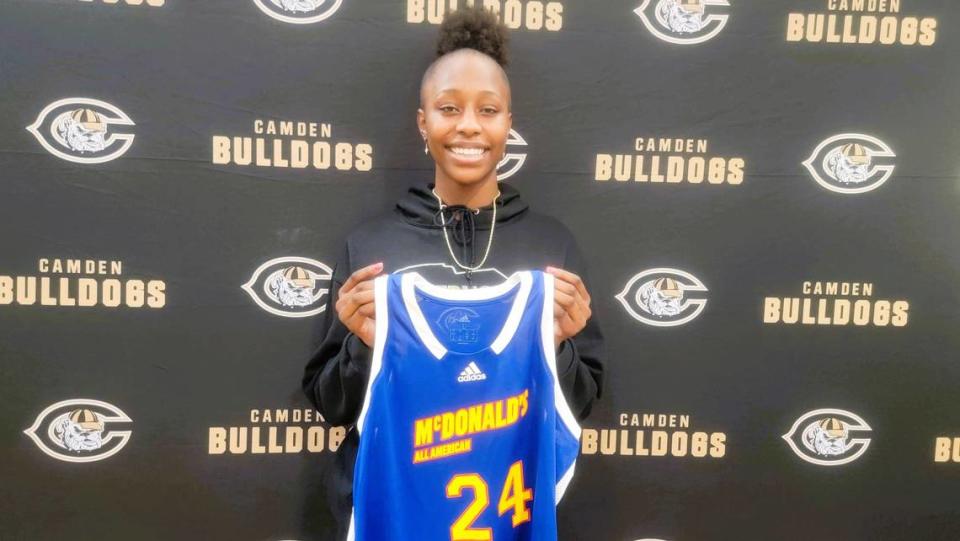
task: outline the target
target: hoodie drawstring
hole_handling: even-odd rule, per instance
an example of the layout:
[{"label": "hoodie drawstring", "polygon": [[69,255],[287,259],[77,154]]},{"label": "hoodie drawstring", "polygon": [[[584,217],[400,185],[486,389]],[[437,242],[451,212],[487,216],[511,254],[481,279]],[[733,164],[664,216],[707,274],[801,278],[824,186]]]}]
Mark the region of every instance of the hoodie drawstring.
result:
[{"label": "hoodie drawstring", "polygon": [[[475,256],[476,216],[480,213],[479,209],[474,210],[462,205],[452,205],[439,208],[434,215],[433,223],[440,227],[450,227],[453,232],[453,236],[456,242],[461,245],[461,259],[469,262],[466,266],[473,266]],[[441,216],[443,211],[451,212],[445,223]]]}]

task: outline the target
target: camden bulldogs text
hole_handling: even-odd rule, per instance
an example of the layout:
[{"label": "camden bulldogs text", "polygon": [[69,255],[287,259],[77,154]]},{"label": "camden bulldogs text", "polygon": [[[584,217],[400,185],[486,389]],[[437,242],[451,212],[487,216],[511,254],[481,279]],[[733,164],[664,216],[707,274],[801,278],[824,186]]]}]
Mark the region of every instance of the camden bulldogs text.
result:
[{"label": "camden bulldogs text", "polygon": [[123,278],[123,262],[115,260],[41,258],[37,263],[37,275],[0,275],[0,305],[34,305],[48,307],[94,307],[163,308],[166,303],[166,283],[161,279]]},{"label": "camden bulldogs text", "polygon": [[918,46],[931,46],[936,42],[938,21],[934,18],[901,13],[901,0],[822,0],[821,9],[807,13],[799,12],[789,13],[787,18],[786,41],[837,44],[869,44]]},{"label": "camden bulldogs text", "polygon": [[738,185],[744,181],[745,160],[741,157],[719,156],[708,153],[708,140],[670,137],[638,137],[633,142],[633,154],[597,153],[595,161],[595,180],[603,182],[613,179],[621,182],[630,181],[642,183]]},{"label": "camden bulldogs text", "polygon": [[563,23],[563,4],[558,1],[536,0],[407,0],[407,22],[414,24],[428,23],[433,24],[440,24],[448,11],[454,11],[461,5],[472,6],[478,3],[495,14],[507,28],[514,29],[557,31],[561,30]]},{"label": "camden bulldogs text", "polygon": [[763,311],[763,323],[770,324],[830,325],[883,326],[903,327],[907,325],[909,320],[910,303],[905,299],[889,298],[874,298],[874,284],[870,282],[804,281],[800,288],[801,296],[790,297],[778,296],[768,296],[764,298]]},{"label": "camden bulldogs text", "polygon": [[255,119],[253,123],[253,136],[212,135],[212,164],[303,169],[308,167],[321,170],[334,169],[344,171],[371,171],[373,150],[371,144],[332,140],[332,126],[328,123]]}]

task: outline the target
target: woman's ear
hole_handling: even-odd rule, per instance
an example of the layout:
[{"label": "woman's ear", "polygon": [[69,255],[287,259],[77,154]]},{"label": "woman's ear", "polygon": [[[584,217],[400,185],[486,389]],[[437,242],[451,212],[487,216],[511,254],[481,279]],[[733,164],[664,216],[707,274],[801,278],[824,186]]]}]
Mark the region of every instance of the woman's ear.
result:
[{"label": "woman's ear", "polygon": [[422,108],[418,108],[417,113],[417,123],[418,129],[423,137],[426,132],[425,119],[425,114]]}]

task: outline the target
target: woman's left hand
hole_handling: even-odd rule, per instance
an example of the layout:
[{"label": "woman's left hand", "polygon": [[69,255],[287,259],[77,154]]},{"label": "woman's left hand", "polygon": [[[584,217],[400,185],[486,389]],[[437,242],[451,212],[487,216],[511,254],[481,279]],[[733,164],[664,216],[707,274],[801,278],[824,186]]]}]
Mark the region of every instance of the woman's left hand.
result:
[{"label": "woman's left hand", "polygon": [[580,277],[573,273],[554,267],[547,266],[546,272],[554,276],[554,309],[555,329],[554,336],[556,349],[566,339],[574,336],[584,328],[592,313],[590,306],[591,299]]}]

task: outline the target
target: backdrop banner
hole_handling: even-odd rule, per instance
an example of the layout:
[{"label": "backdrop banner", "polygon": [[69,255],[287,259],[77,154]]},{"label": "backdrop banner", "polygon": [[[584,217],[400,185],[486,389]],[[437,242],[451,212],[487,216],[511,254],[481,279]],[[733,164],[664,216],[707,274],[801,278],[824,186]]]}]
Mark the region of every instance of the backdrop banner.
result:
[{"label": "backdrop banner", "polygon": [[[960,217],[960,3],[950,0],[484,0],[511,30],[513,127],[499,175],[540,212],[555,216],[572,230],[587,260],[592,306],[608,342],[608,377],[603,396],[584,423],[576,475],[558,509],[561,539],[592,541],[916,541],[960,539]],[[332,272],[350,230],[393,205],[409,186],[434,178],[415,123],[420,78],[432,59],[438,24],[458,0],[4,0],[0,5],[0,382],[1,540],[122,540],[328,541],[336,537],[330,490],[337,449],[352,427],[330,426],[308,401],[300,388],[303,368],[319,342]]]}]

